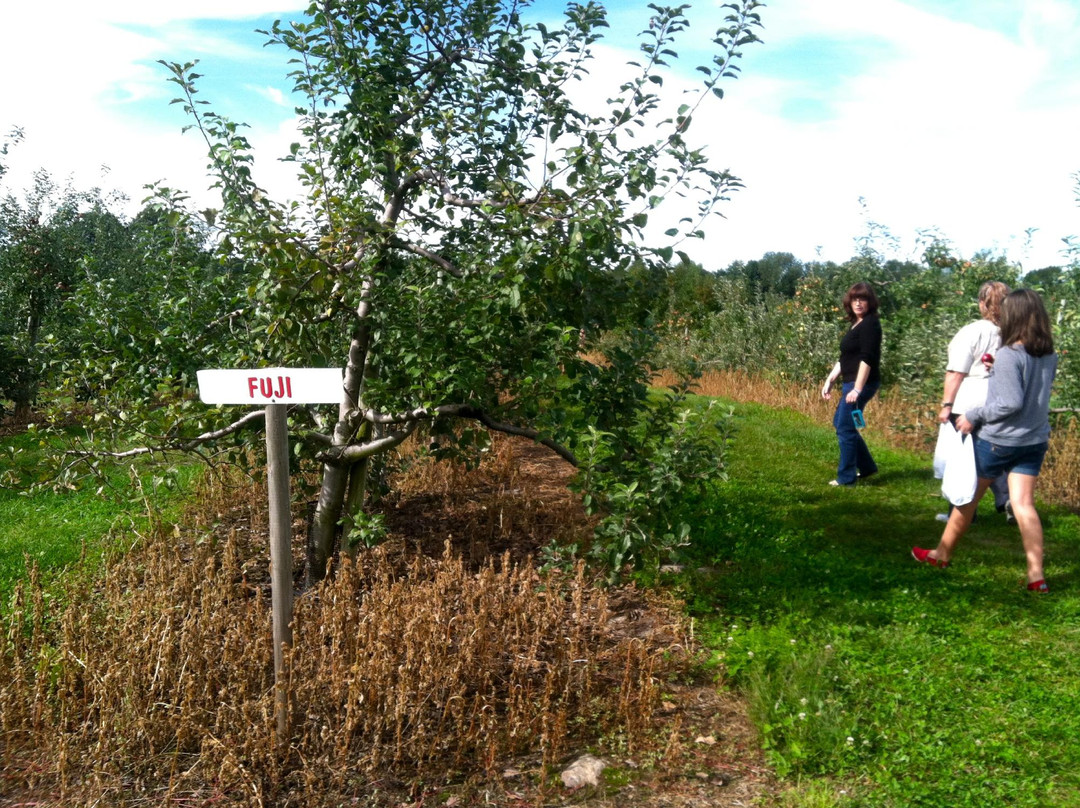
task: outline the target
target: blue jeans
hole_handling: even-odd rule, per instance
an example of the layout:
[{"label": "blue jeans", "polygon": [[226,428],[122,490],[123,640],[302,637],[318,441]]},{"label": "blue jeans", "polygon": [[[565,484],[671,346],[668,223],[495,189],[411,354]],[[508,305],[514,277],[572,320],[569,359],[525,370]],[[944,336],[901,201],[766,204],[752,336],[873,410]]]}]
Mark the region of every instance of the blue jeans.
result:
[{"label": "blue jeans", "polygon": [[974,445],[977,471],[980,478],[994,478],[1011,473],[1023,474],[1038,477],[1049,443],[1043,443],[1016,447],[997,444],[981,439],[976,435]]},{"label": "blue jeans", "polygon": [[849,404],[846,400],[847,394],[854,389],[854,382],[844,382],[833,423],[836,431],[840,450],[840,458],[837,471],[836,481],[843,485],[850,485],[856,482],[857,473],[867,476],[876,472],[877,467],[865,442],[853,423],[852,414],[853,409],[861,409],[876,394],[879,384],[867,384],[862,390],[855,404]]}]

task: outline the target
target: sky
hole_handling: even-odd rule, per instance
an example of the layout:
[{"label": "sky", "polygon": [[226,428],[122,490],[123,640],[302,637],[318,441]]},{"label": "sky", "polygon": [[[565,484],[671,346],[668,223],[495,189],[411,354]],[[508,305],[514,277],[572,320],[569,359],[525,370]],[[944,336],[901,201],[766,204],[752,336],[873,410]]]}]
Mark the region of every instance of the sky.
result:
[{"label": "sky", "polygon": [[[790,252],[802,261],[850,259],[873,222],[891,237],[876,244],[888,257],[918,261],[927,233],[946,239],[966,258],[981,250],[1004,255],[1027,270],[1065,263],[1063,237],[1080,235],[1076,174],[1080,171],[1080,0],[771,0],[761,8],[763,43],[744,47],[740,78],[724,83],[725,97],[695,119],[695,131],[714,166],[734,172],[745,184],[706,226],[706,238],[680,246],[708,270],[775,252]],[[201,96],[229,118],[249,123],[259,183],[282,196],[293,192],[287,167],[275,161],[295,138],[285,52],[254,31],[300,15],[306,3],[293,0],[187,0],[184,4],[130,0],[53,0],[46,13],[31,4],[0,0],[0,19],[9,34],[0,53],[0,143],[14,125],[23,128],[26,138],[9,152],[2,192],[22,193],[35,169],[46,168],[57,180],[126,193],[134,210],[153,181],[187,192],[199,206],[214,206],[203,145],[173,99],[177,89],[159,62],[199,61]],[[647,0],[608,2],[611,31],[598,51],[597,86],[581,90],[610,98],[625,63],[637,57],[637,34],[647,21]],[[692,0],[688,38],[675,46],[685,64],[663,85],[668,93],[693,80],[693,66],[707,60],[707,44],[726,13],[719,2]],[[536,19],[556,18],[564,4],[555,0],[537,0],[530,13]]]}]

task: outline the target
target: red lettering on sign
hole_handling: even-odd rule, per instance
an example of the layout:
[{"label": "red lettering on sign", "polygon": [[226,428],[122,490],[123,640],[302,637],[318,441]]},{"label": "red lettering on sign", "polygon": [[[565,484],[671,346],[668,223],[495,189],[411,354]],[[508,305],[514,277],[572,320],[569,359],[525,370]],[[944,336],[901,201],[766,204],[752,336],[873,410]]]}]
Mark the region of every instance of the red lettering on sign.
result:
[{"label": "red lettering on sign", "polygon": [[265,399],[291,399],[293,395],[291,380],[291,376],[280,376],[274,377],[247,377],[250,398],[255,399],[257,390],[259,396]]}]

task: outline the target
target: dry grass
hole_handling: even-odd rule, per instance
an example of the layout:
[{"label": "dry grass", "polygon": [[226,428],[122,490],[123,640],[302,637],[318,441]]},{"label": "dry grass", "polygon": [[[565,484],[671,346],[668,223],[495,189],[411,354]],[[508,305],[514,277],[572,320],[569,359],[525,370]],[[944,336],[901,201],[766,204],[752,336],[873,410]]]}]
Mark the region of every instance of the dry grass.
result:
[{"label": "dry grass", "polygon": [[1059,423],[1052,433],[1044,468],[1039,478],[1039,493],[1044,500],[1063,504],[1075,511],[1080,511],[1080,426],[1075,418]]},{"label": "dry grass", "polygon": [[[293,727],[284,747],[276,740],[263,491],[239,479],[207,481],[185,530],[160,528],[139,547],[111,564],[100,581],[72,585],[60,603],[50,603],[34,575],[19,591],[0,638],[0,790],[18,805],[335,805],[359,800],[370,805],[422,802],[429,789],[490,778],[519,755],[533,761],[535,782],[544,791],[544,771],[604,736],[630,751],[655,743],[654,718],[661,683],[686,667],[689,643],[679,610],[630,590],[595,588],[584,570],[542,573],[526,558],[515,562],[508,551],[481,564],[444,542],[435,556],[417,550],[423,543],[398,535],[354,564],[341,562],[332,579],[297,598],[288,691]],[[499,445],[475,475],[414,465],[396,509],[418,515],[442,513],[439,496],[446,499],[446,523],[487,531],[483,545],[512,544],[520,552],[552,525],[536,490],[523,498],[520,491],[537,485],[523,449]],[[569,498],[561,527],[573,528]]]},{"label": "dry grass", "polygon": [[[741,402],[758,403],[794,410],[822,423],[830,424],[835,404],[823,401],[818,387],[779,383],[737,371],[708,371],[699,381],[695,392]],[[867,432],[896,447],[926,454],[929,468],[938,426],[933,402],[911,402],[887,389],[870,403]],[[1046,502],[1062,505],[1074,511],[1080,511],[1080,428],[1074,420],[1059,422],[1052,433],[1048,455],[1039,480],[1039,496]],[[675,383],[674,374],[667,372],[656,375],[655,383],[661,387]]]}]

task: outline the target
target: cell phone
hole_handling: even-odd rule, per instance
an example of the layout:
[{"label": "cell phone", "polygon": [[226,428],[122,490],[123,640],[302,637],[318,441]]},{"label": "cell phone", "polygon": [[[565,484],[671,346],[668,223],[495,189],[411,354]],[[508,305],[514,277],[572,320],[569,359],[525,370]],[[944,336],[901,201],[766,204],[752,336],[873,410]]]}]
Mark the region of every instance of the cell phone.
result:
[{"label": "cell phone", "polygon": [[857,429],[863,429],[866,425],[865,420],[861,409],[854,409],[851,414],[854,424]]}]

